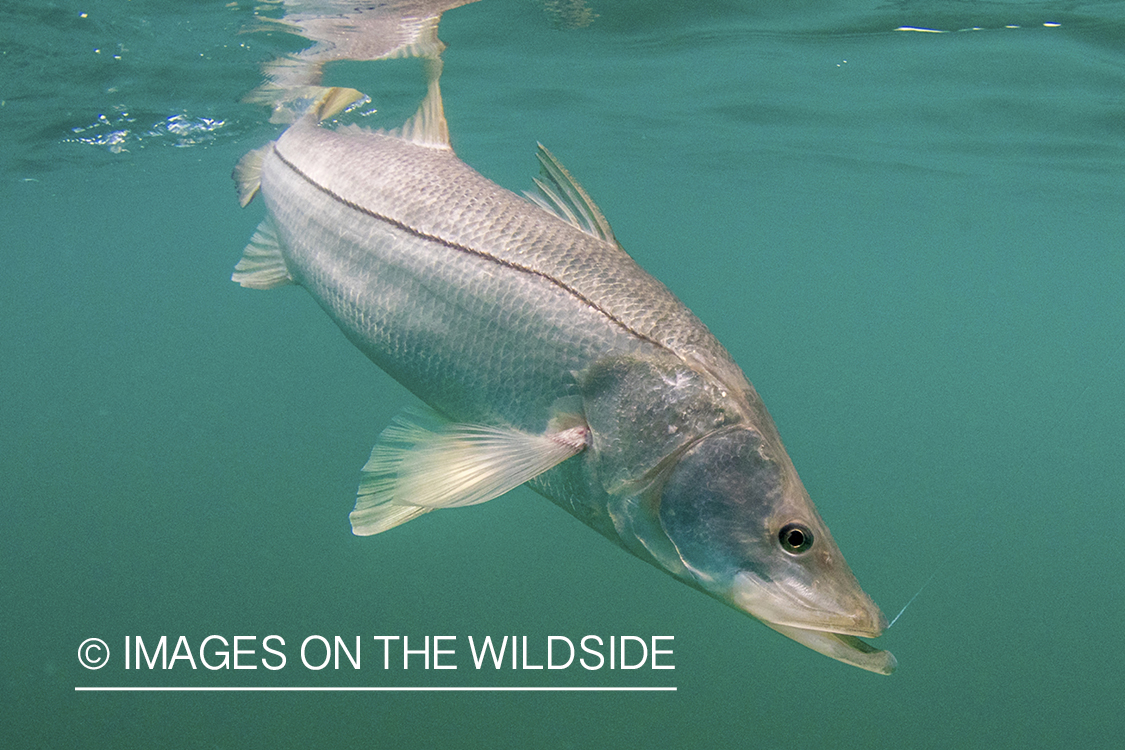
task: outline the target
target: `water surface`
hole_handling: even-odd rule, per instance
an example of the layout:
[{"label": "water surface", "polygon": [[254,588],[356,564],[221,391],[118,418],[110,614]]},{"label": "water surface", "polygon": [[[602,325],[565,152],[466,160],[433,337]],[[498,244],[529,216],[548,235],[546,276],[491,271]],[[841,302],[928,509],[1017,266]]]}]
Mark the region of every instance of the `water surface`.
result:
[{"label": "water surface", "polygon": [[[310,43],[260,20],[283,15],[276,4],[99,1],[13,4],[0,15],[0,230],[5,272],[0,280],[0,454],[4,518],[0,562],[0,741],[7,747],[783,747],[1110,747],[1119,734],[1125,664],[1121,654],[1125,456],[1125,3],[594,2],[586,26],[525,0],[487,0],[445,14],[443,91],[455,149],[483,174],[516,191],[531,187],[536,140],[548,145],[598,202],[624,247],[711,326],[764,396],[804,481],[865,588],[892,616],[936,570],[936,577],[879,644],[897,654],[900,671],[886,679],[822,658],[628,556],[527,489],[475,508],[433,514],[378,538],[354,538],[347,527],[359,470],[379,432],[412,397],[359,354],[300,289],[249,292],[228,278],[263,209],[239,209],[228,173],[241,155],[281,132],[264,107],[241,100],[261,83],[261,65]],[[585,672],[451,670],[210,670],[124,671],[124,637],[276,635],[295,645],[307,635],[444,635],[674,635],[675,671]],[[560,685],[677,687],[676,693],[76,694],[78,685]],[[373,125],[408,115],[422,92],[416,60],[329,64],[325,80],[368,92]],[[79,642],[96,635],[114,652],[106,670],[86,671],[74,658]]]}]

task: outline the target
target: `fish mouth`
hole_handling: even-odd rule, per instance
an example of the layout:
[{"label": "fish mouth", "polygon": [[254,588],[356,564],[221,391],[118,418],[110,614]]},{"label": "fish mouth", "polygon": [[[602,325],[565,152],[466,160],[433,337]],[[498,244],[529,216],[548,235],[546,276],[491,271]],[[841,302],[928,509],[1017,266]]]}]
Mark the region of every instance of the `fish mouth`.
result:
[{"label": "fish mouth", "polygon": [[743,573],[735,577],[733,600],[737,607],[750,614],[770,628],[815,651],[847,664],[872,672],[889,675],[896,669],[897,662],[894,656],[863,641],[862,637],[878,637],[887,628],[887,620],[881,611],[858,585],[836,587],[831,595],[818,594],[810,588],[796,585],[784,586],[771,585],[754,576]]},{"label": "fish mouth", "polygon": [[847,664],[878,674],[889,675],[897,669],[897,660],[890,651],[881,650],[850,634],[810,629],[784,625],[762,620],[763,624],[819,653]]}]

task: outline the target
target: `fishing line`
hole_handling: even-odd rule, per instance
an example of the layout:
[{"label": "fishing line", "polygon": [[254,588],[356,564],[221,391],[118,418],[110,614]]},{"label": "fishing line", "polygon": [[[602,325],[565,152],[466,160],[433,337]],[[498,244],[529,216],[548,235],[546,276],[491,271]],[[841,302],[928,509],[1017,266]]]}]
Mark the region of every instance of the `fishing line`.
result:
[{"label": "fishing line", "polygon": [[890,622],[887,626],[886,630],[890,629],[905,611],[922,592],[926,587],[937,575],[953,555],[954,553],[950,551],[926,581],[922,585],[919,589],[908,601],[894,618]]},{"label": "fishing line", "polygon": [[910,605],[920,594],[924,589],[933,579],[941,568],[939,567],[920,588],[910,599],[889,623],[886,629],[889,630]]}]

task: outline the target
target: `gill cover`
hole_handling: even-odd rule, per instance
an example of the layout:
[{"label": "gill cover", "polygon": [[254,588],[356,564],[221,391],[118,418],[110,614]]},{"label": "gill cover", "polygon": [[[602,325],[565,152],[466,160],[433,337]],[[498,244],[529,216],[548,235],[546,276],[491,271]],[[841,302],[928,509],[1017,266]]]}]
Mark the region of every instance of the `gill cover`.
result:
[{"label": "gill cover", "polygon": [[668,474],[660,493],[659,523],[700,588],[810,648],[869,670],[886,673],[893,668],[893,657],[860,641],[856,636],[877,637],[887,625],[884,616],[859,585],[800,482],[784,450],[769,445],[757,430],[737,424],[704,437],[686,450]]},{"label": "gill cover", "polygon": [[675,358],[658,355],[609,357],[576,374],[591,435],[590,463],[604,490],[612,529],[601,530],[634,554],[808,647],[833,658],[875,672],[888,673],[895,667],[892,655],[863,643],[857,636],[878,636],[886,626],[885,617],[860,587],[804,489],[766,411],[751,389],[744,404],[736,390]]}]

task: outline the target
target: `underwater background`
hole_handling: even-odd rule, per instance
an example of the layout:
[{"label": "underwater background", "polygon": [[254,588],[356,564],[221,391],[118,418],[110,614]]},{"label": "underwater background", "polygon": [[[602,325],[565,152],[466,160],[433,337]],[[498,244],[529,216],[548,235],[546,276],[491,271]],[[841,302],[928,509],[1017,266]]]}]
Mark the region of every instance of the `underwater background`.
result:
[{"label": "underwater background", "polygon": [[[537,140],[547,145],[596,200],[629,254],[691,307],[739,362],[768,405],[803,481],[864,588],[891,618],[926,586],[878,644],[898,657],[897,673],[878,677],[818,655],[636,560],[526,488],[480,506],[434,513],[377,538],[353,537],[348,522],[359,473],[378,434],[413,397],[359,354],[300,288],[250,292],[228,279],[263,212],[260,201],[240,210],[229,174],[240,156],[282,132],[266,108],[243,100],[262,83],[262,65],[310,44],[276,23],[286,10],[277,2],[17,1],[0,10],[0,746],[7,748],[283,748],[1118,747],[1125,724],[1125,192],[1125,2],[550,2],[486,0],[443,15],[445,106],[455,151],[481,173],[516,192],[532,187]],[[525,635],[538,664],[549,636],[671,636],[673,670],[474,670],[464,639]],[[284,637],[288,662],[282,670],[124,669],[125,638],[187,640],[196,654],[207,636],[256,636],[254,665],[267,635]],[[324,80],[369,94],[371,125],[393,127],[412,112],[425,89],[418,59],[329,64]],[[675,687],[655,692],[78,692],[84,687]],[[384,668],[375,635],[457,636],[456,670]],[[298,645],[309,635],[363,639],[363,668],[303,668]],[[105,669],[85,670],[75,654],[90,637],[103,638],[111,652]]]}]

